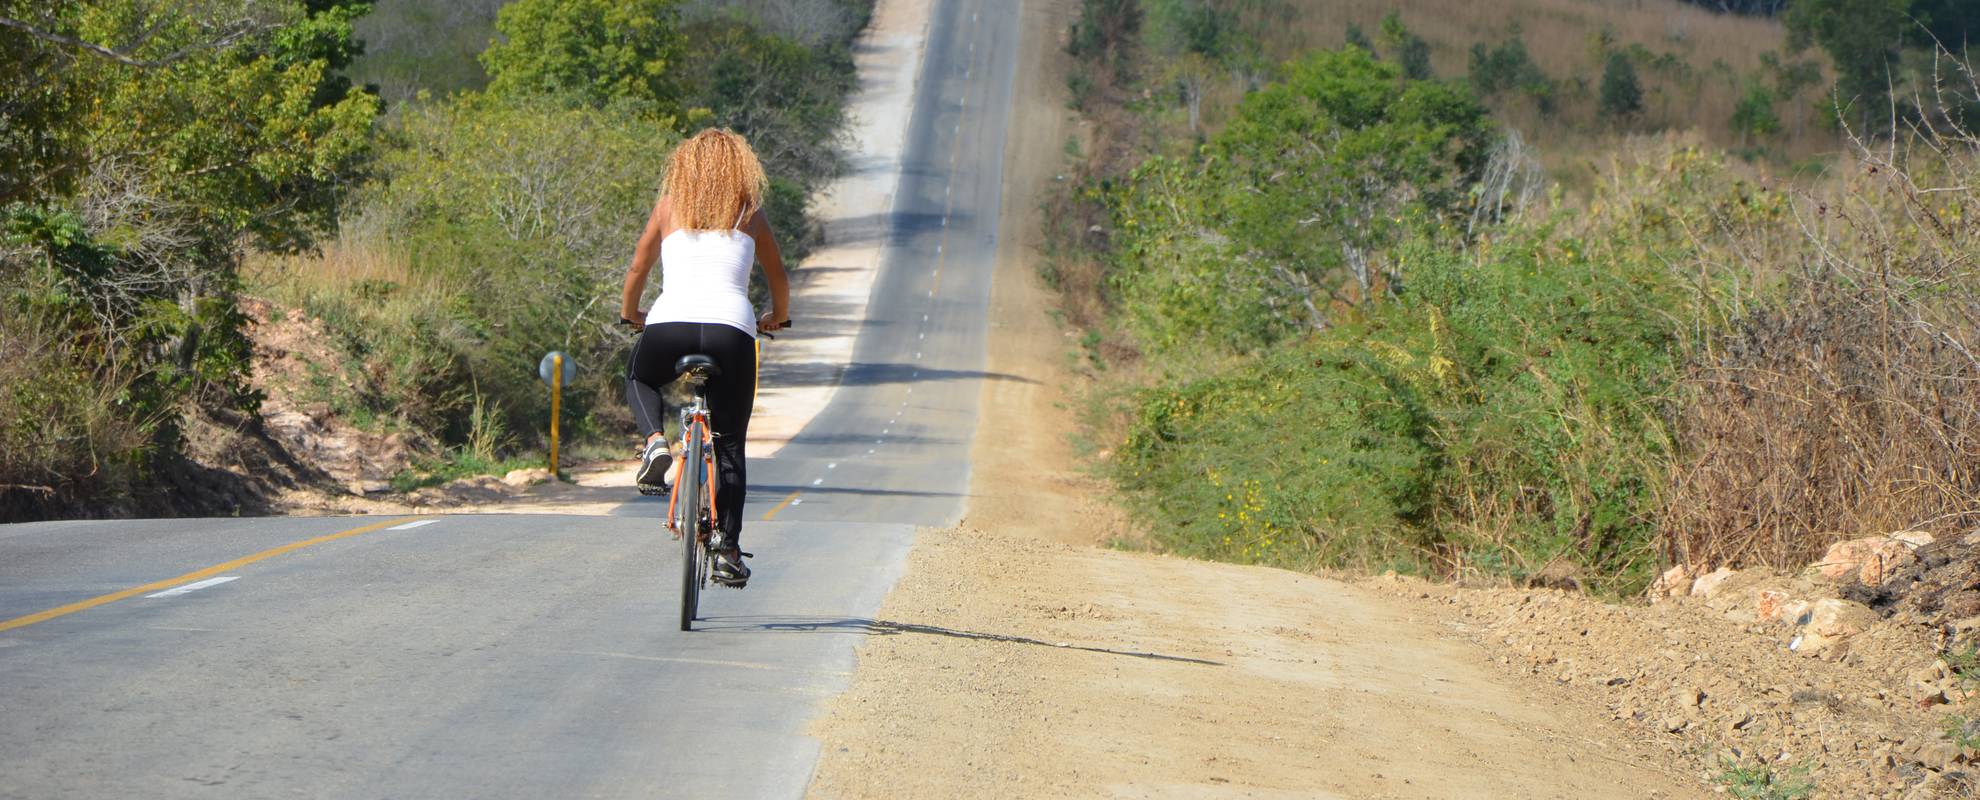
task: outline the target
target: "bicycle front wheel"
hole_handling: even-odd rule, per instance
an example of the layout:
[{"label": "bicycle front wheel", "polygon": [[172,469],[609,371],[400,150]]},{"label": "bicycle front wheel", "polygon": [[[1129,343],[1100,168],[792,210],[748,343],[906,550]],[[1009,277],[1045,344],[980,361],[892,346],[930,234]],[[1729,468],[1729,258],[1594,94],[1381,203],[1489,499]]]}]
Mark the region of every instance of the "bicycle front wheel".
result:
[{"label": "bicycle front wheel", "polygon": [[702,468],[702,438],[699,424],[684,430],[684,453],[682,467],[675,482],[677,522],[683,544],[680,625],[681,631],[690,631],[698,613],[698,600],[702,582],[701,572],[706,562],[702,556],[707,544],[701,535],[699,522],[703,515]]}]

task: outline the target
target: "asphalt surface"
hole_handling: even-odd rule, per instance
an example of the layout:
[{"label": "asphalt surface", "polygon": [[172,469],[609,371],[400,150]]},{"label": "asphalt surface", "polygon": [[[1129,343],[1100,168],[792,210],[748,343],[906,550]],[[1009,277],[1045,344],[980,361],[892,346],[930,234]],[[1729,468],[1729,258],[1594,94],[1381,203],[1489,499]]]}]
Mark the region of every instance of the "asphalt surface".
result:
[{"label": "asphalt surface", "polygon": [[900,572],[916,526],[950,523],[961,513],[981,379],[984,341],[1004,138],[1019,30],[1014,8],[991,0],[935,0],[901,184],[886,224],[887,248],[864,320],[798,307],[800,325],[858,327],[853,366],[841,374],[767,373],[763,380],[842,380],[833,402],[772,460],[754,461],[745,547],[759,554],[750,588],[704,592],[700,631],[677,631],[679,547],[661,533],[655,502],[635,499],[611,517],[470,516],[53,522],[0,526],[0,797],[791,797],[803,794],[819,745],[803,733],[821,700],[846,686],[856,644],[866,635],[939,635],[891,628],[872,616]]}]

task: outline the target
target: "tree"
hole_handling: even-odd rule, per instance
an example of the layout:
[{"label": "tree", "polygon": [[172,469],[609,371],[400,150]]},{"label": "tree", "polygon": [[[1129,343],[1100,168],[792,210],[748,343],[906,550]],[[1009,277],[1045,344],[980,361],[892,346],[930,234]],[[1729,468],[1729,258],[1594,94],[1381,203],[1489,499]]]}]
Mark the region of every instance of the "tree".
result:
[{"label": "tree", "polygon": [[1772,83],[1771,90],[1775,100],[1787,103],[1793,111],[1793,127],[1792,136],[1799,137],[1804,130],[1807,105],[1799,101],[1801,93],[1821,82],[1821,69],[1813,60],[1784,61],[1775,51],[1761,53],[1760,60],[1764,70]]},{"label": "tree", "polygon": [[1775,110],[1775,98],[1773,92],[1762,83],[1750,83],[1730,119],[1731,128],[1741,136],[1742,144],[1749,144],[1753,138],[1770,136],[1780,131],[1781,121]]},{"label": "tree", "polygon": [[1642,110],[1642,90],[1633,64],[1626,54],[1613,51],[1606,60],[1599,91],[1599,110],[1602,115],[1613,120],[1623,120],[1634,116]]},{"label": "tree", "polygon": [[1358,24],[1348,23],[1345,32],[1345,44],[1356,47],[1373,54],[1375,46]]},{"label": "tree", "polygon": [[495,96],[544,95],[576,98],[596,108],[619,102],[631,102],[657,117],[680,115],[681,83],[673,73],[682,44],[678,29],[678,0],[519,0],[500,10],[496,25],[499,36],[480,56],[490,78],[488,92]]},{"label": "tree", "polygon": [[1401,68],[1404,76],[1412,80],[1426,80],[1434,77],[1427,41],[1407,29],[1398,12],[1392,11],[1381,20],[1380,39],[1383,47],[1389,51]]},{"label": "tree", "polygon": [[[0,213],[0,312],[24,324],[8,330],[64,342],[51,374],[79,376],[91,390],[69,396],[114,398],[100,413],[120,419],[141,438],[132,451],[101,454],[117,469],[137,468],[177,452],[177,415],[188,398],[251,410],[259,400],[246,381],[251,357],[234,297],[239,259],[251,242],[270,248],[301,248],[326,227],[342,193],[366,161],[378,101],[335,75],[357,50],[349,23],[370,6],[355,0],[164,2],[160,0],[104,0],[86,3],[0,5],[6,56],[0,56],[0,104],[33,113],[9,118],[0,142],[7,203]],[[58,464],[42,475],[0,475],[0,483],[43,483],[60,495],[79,478],[63,475]]]},{"label": "tree", "polygon": [[1837,71],[1836,90],[1840,107],[1854,108],[1859,129],[1872,130],[1871,120],[1886,116],[1892,70],[1908,31],[1915,27],[1908,15],[1909,0],[1798,0],[1790,5],[1784,18],[1790,50],[1797,53],[1812,45],[1818,45],[1828,54]]},{"label": "tree", "polygon": [[1533,98],[1543,114],[1553,110],[1553,82],[1530,57],[1522,39],[1516,32],[1513,36],[1495,47],[1489,48],[1483,43],[1474,43],[1470,55],[1468,79],[1474,90],[1480,97],[1492,97],[1509,90],[1516,90]]},{"label": "tree", "polygon": [[1321,52],[1287,65],[1285,79],[1246,96],[1230,124],[1207,144],[1193,164],[1157,158],[1143,166],[1115,200],[1116,251],[1123,260],[1113,280],[1118,290],[1133,296],[1122,305],[1143,309],[1146,316],[1136,324],[1142,335],[1171,342],[1205,334],[1260,345],[1299,328],[1326,324],[1323,307],[1336,300],[1351,302],[1381,290],[1377,255],[1405,228],[1454,223],[1469,209],[1469,190],[1486,165],[1493,126],[1486,111],[1460,85],[1404,79],[1397,65],[1378,61],[1358,47]]},{"label": "tree", "polygon": [[1140,29],[1143,18],[1140,0],[1082,0],[1079,19],[1071,26],[1068,53],[1076,58],[1111,67],[1119,78],[1128,65],[1128,54]]}]

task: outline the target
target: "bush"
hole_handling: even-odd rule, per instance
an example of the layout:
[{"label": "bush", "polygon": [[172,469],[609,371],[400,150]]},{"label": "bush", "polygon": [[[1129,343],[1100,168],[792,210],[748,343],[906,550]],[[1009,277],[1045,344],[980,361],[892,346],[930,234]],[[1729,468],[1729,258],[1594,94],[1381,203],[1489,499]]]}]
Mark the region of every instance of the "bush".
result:
[{"label": "bush", "polygon": [[541,95],[508,101],[473,95],[412,109],[387,133],[377,181],[360,193],[334,258],[299,261],[259,273],[265,291],[329,323],[351,359],[355,385],[367,387],[357,404],[452,444],[463,443],[473,429],[471,411],[478,395],[505,415],[510,430],[539,430],[549,400],[535,377],[535,364],[547,350],[562,349],[578,358],[581,385],[566,395],[570,419],[582,418],[594,398],[615,395],[625,337],[612,329],[625,254],[644,223],[675,133],[627,105],[596,109]]},{"label": "bush", "polygon": [[1119,296],[1136,341],[1158,351],[1204,341],[1208,347],[1252,350],[1293,332],[1328,324],[1329,304],[1372,296],[1386,280],[1374,258],[1402,229],[1439,228],[1469,210],[1469,188],[1484,168],[1491,136],[1484,111],[1460,86],[1402,79],[1397,66],[1377,61],[1358,47],[1323,52],[1286,66],[1286,79],[1247,96],[1235,119],[1190,162],[1152,158],[1110,194],[1115,232],[1109,284]]},{"label": "bush", "polygon": [[1980,283],[1967,266],[1980,254],[1980,233],[1970,222],[1980,210],[1972,141],[1911,141],[1923,156],[1912,159],[1900,147],[1860,153],[1869,168],[1835,191],[1813,196],[1796,212],[1807,228],[1746,230],[1724,253],[1766,258],[1783,271],[1787,286],[1752,305],[1704,353],[1689,373],[1678,438],[1682,451],[1665,512],[1668,556],[1679,563],[1798,567],[1820,556],[1835,539],[1913,529],[1954,536],[1980,526],[1980,475],[1972,455],[1980,450]]},{"label": "bush", "polygon": [[[366,163],[378,102],[337,75],[355,52],[350,22],[366,5],[352,0],[268,3],[264,24],[245,24],[224,9],[199,4],[162,15],[145,3],[65,4],[37,20],[51,36],[3,35],[0,105],[11,109],[0,151],[0,315],[6,315],[0,343],[30,365],[33,375],[9,381],[0,413],[0,487],[6,518],[56,513],[75,501],[106,509],[180,452],[179,420],[194,407],[252,412],[261,398],[248,387],[249,349],[234,300],[239,260],[250,245],[279,250],[307,247],[332,217],[343,192]],[[66,41],[111,42],[131,64]]]},{"label": "bush", "polygon": [[1611,120],[1621,121],[1641,113],[1643,94],[1634,65],[1627,54],[1620,52],[1611,52],[1605,62],[1600,87],[1598,110],[1602,116]]},{"label": "bush", "polygon": [[681,84],[674,74],[682,45],[675,0],[519,0],[501,8],[495,25],[500,37],[479,57],[489,77],[488,92],[496,96],[549,95],[598,107],[614,103],[631,103],[658,117],[678,114]]},{"label": "bush", "polygon": [[1400,251],[1404,279],[1395,298],[1363,306],[1326,330],[1136,396],[1116,463],[1116,478],[1138,500],[1165,546],[1198,555],[1300,567],[1325,566],[1528,578],[1565,572],[1602,591],[1626,594],[1646,584],[1656,564],[1662,494],[1673,451],[1668,426],[1694,329],[1717,321],[1732,274],[1673,271],[1664,263],[1744,192],[1715,162],[1681,151],[1635,175],[1641,181],[1597,200],[1600,215],[1579,211],[1512,228],[1467,253],[1421,237]]},{"label": "bush", "polygon": [[1471,49],[1468,73],[1468,79],[1477,96],[1490,98],[1509,91],[1516,91],[1533,99],[1542,114],[1553,111],[1554,83],[1530,57],[1523,40],[1516,36],[1488,49],[1484,43],[1475,43]]}]

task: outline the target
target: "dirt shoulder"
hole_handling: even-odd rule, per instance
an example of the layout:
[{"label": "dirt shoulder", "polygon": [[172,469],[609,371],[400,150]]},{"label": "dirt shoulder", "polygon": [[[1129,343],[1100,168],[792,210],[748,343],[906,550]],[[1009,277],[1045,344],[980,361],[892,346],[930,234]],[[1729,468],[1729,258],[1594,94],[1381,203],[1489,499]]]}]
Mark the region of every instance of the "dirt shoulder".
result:
[{"label": "dirt shoulder", "polygon": [[1703,794],[1656,744],[1637,741],[1582,708],[1561,703],[1501,677],[1477,650],[1413,607],[1346,583],[1295,573],[1078,547],[966,529],[924,532],[881,616],[897,634],[874,637],[862,647],[852,688],[833,701],[818,731],[826,746],[811,792],[818,797],[978,796],[1541,797],[1691,797]]}]

